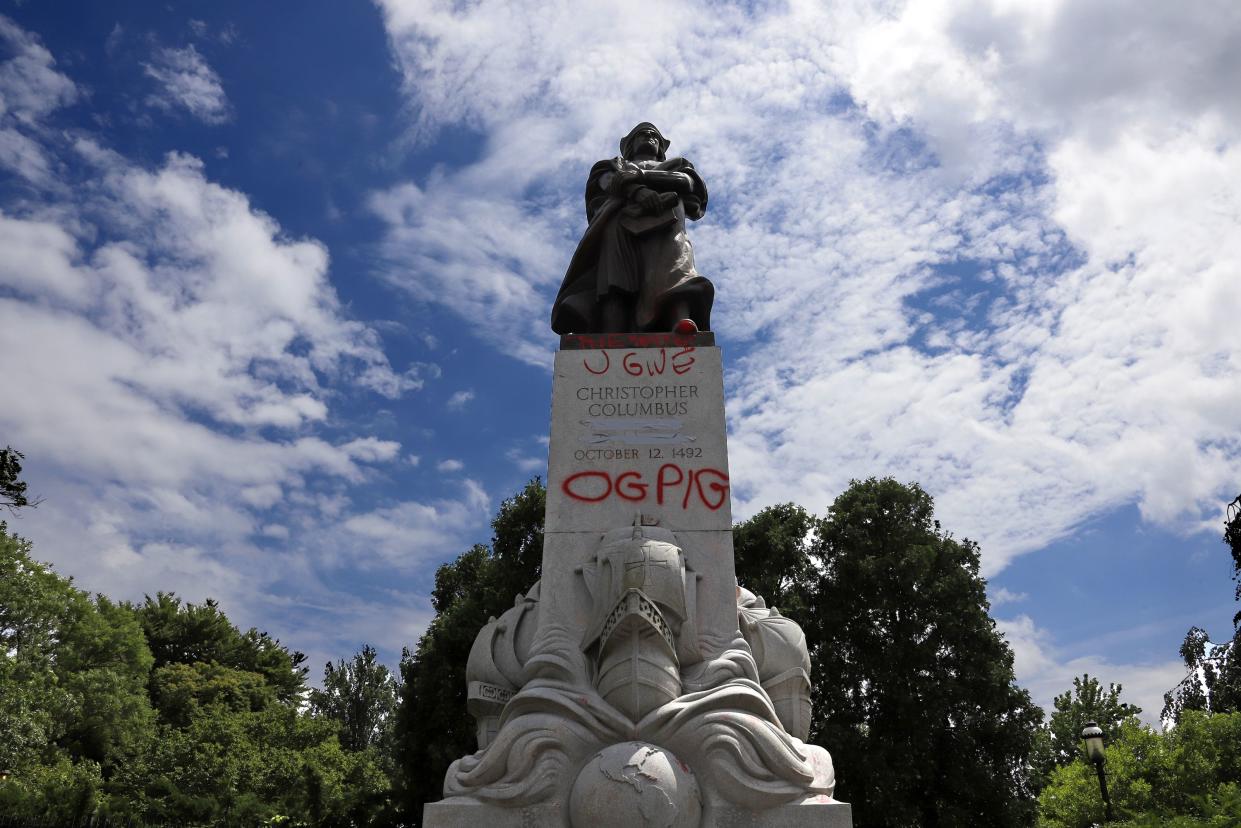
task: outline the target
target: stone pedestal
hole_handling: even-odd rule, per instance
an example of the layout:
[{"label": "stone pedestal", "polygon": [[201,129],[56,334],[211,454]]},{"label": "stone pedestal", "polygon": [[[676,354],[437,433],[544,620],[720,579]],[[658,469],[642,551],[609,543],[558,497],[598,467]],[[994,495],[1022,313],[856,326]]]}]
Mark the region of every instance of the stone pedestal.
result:
[{"label": "stone pedestal", "polygon": [[[504,808],[458,798],[451,798],[427,804],[424,810],[424,825],[428,828],[540,828],[566,825],[566,817],[561,803],[548,803],[518,808]],[[711,813],[704,813],[700,828],[852,828],[850,804],[834,801],[787,804],[762,811],[754,811],[724,805]],[[631,824],[636,828],[643,828],[647,825],[638,813]]]},{"label": "stone pedestal", "polygon": [[711,333],[697,334],[565,336],[555,360],[542,583],[481,633],[470,658],[471,700],[481,725],[479,752],[452,765],[445,782],[446,800],[426,806],[425,825],[549,826],[577,828],[656,824],[684,828],[700,826],[850,826],[850,806],[831,799],[835,776],[828,753],[791,735],[788,715],[782,723],[738,622],[738,596],[734,571],[721,357]]},{"label": "stone pedestal", "polygon": [[[631,341],[656,347],[561,349],[555,360],[543,565],[543,603],[541,631],[585,631],[592,608],[589,594],[580,587],[582,566],[589,561],[604,534],[637,523],[671,530],[684,553],[691,584],[687,586],[696,630],[680,637],[697,652],[681,654],[683,663],[705,660],[724,651],[738,634],[721,355],[710,333],[693,336],[650,335],[632,337]],[[608,344],[603,337],[565,337],[571,344]]]}]

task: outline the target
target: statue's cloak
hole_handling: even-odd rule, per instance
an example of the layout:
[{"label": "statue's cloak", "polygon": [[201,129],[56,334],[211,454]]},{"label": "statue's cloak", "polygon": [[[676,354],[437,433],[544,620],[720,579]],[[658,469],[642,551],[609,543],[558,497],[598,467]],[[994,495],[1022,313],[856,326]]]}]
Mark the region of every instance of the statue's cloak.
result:
[{"label": "statue's cloak", "polygon": [[710,311],[714,293],[713,284],[695,271],[692,245],[685,231],[685,219],[698,220],[706,212],[707,187],[690,162],[683,158],[639,164],[644,167],[687,174],[694,182],[694,195],[660,194],[664,207],[656,214],[645,214],[638,205],[628,201],[627,193],[608,193],[607,180],[627,162],[620,157],[597,162],[591,169],[585,191],[588,226],[573,255],[552,309],[551,327],[558,334],[599,332],[598,307],[604,296],[613,291],[635,298],[635,322],[638,330],[668,330],[676,320],[668,317],[675,303],[684,300],[699,330],[710,330]]}]

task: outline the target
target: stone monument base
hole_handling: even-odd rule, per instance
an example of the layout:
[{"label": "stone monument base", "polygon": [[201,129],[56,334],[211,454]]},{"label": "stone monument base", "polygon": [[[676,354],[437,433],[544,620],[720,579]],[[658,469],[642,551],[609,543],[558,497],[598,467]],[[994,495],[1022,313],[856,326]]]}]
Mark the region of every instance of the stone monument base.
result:
[{"label": "stone monument base", "polygon": [[499,807],[463,797],[451,797],[440,801],[424,804],[423,823],[424,828],[540,828],[544,826],[561,826],[565,824],[564,809],[560,803],[553,802],[524,807]]},{"label": "stone monument base", "polygon": [[[461,797],[454,797],[424,805],[423,828],[562,828],[567,822],[564,805],[554,802],[519,808],[504,808]],[[762,811],[753,811],[729,805],[719,805],[704,815],[700,828],[852,828],[851,808],[850,804],[825,799],[791,804]]]},{"label": "stone monument base", "polygon": [[753,811],[732,806],[718,806],[710,818],[704,819],[703,828],[852,828],[851,804],[825,799],[820,802],[795,803],[762,811]]}]

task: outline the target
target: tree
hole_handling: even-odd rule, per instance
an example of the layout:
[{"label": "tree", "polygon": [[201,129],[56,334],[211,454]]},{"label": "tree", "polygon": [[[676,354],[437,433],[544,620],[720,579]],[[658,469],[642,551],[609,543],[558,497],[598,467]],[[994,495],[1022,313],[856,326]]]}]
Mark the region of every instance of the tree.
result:
[{"label": "tree", "polygon": [[1193,710],[1216,713],[1241,711],[1241,657],[1238,657],[1240,632],[1230,641],[1220,644],[1210,641],[1205,630],[1196,626],[1189,630],[1179,652],[1187,668],[1187,675],[1177,686],[1165,694],[1162,718],[1166,721],[1177,723],[1185,710]]},{"label": "tree", "polygon": [[30,501],[27,495],[27,484],[19,478],[22,470],[21,461],[25,458],[22,453],[9,446],[0,450],[0,506],[6,507],[11,513],[15,513],[18,508],[37,506],[40,500]]},{"label": "tree", "polygon": [[214,600],[209,598],[199,605],[184,602],[173,593],[158,592],[154,598],[147,594],[143,604],[137,606],[127,605],[140,622],[153,656],[156,669],[170,664],[216,663],[234,669],[261,674],[282,702],[293,703],[301,699],[305,692],[305,654],[284,648],[278,640],[254,628],[243,632],[230,622]]},{"label": "tree", "polygon": [[441,798],[443,778],[451,762],[477,749],[474,725],[466,709],[465,665],[475,636],[490,617],[497,616],[513,605],[515,593],[527,591],[540,576],[546,492],[538,477],[528,483],[520,493],[503,502],[492,524],[493,534],[491,546],[476,545],[451,562],[438,567],[431,602],[437,614],[412,653],[406,653],[401,663],[402,689],[395,727],[401,806],[406,823],[421,824],[423,803]]},{"label": "tree", "polygon": [[217,663],[196,662],[192,664],[176,663],[166,664],[154,670],[150,680],[152,702],[159,713],[160,723],[177,728],[188,728],[205,710],[214,709],[235,713],[260,712],[276,706],[278,702],[274,689],[269,686],[262,675],[223,666]]},{"label": "tree", "polygon": [[[0,787],[0,815],[67,824],[104,815],[156,823],[213,826],[252,824],[279,819],[306,826],[371,826],[391,816],[389,780],[377,749],[344,750],[338,737],[339,723],[301,710],[299,659],[263,633],[238,630],[212,600],[195,606],[164,592],[138,607],[87,594],[31,556],[31,544],[0,529],[0,766],[13,773]],[[371,674],[386,675],[371,651],[363,664]]]},{"label": "tree", "polygon": [[783,614],[801,623],[807,618],[813,598],[813,590],[819,574],[811,554],[811,539],[817,519],[802,507],[788,503],[765,508],[748,520],[735,525],[733,533],[736,576],[739,584],[765,599],[768,606],[778,608]]},{"label": "tree", "polygon": [[[1198,710],[1216,713],[1241,711],[1241,610],[1233,616],[1234,630],[1231,640],[1221,643],[1212,642],[1205,630],[1196,626],[1190,628],[1180,649],[1180,654],[1187,668],[1187,676],[1165,695],[1162,717],[1165,721],[1178,722],[1184,710]],[[1228,506],[1223,541],[1229,546],[1232,557],[1232,577],[1237,583],[1234,595],[1241,603],[1241,495]]]},{"label": "tree", "polygon": [[61,724],[78,703],[60,684],[56,669],[55,644],[64,623],[65,605],[78,599],[68,581],[31,558],[29,542],[0,530],[0,765],[27,780],[36,767],[51,759],[56,753],[55,744],[62,732]]},{"label": "tree", "polygon": [[178,709],[188,714],[164,724],[148,752],[125,769],[123,797],[109,802],[112,815],[134,817],[151,824],[184,824],[205,826],[256,825],[279,816],[308,825],[367,825],[388,793],[389,782],[370,751],[357,753],[341,750],[335,723],[306,715],[291,705],[279,703],[269,688],[264,706],[254,709],[253,678],[233,669],[200,664],[194,666],[170,664],[160,669],[166,682],[177,686],[193,703]]},{"label": "tree", "polygon": [[1029,823],[1034,808],[1028,770],[1034,732],[1043,714],[1014,682],[1013,654],[988,614],[977,543],[952,538],[933,518],[933,498],[915,484],[873,479],[852,482],[819,525],[813,551],[822,566],[808,636],[817,677],[814,684],[815,717],[812,739],[832,751],[838,767],[838,797],[854,803],[856,826],[1020,825]]},{"label": "tree", "polygon": [[325,667],[322,689],[313,690],[309,696],[312,714],[337,722],[340,729],[339,736],[343,748],[354,752],[380,746],[384,741],[397,702],[397,683],[388,668],[377,661],[377,651],[366,644],[349,662],[342,660],[334,664],[329,662]]},{"label": "tree", "polygon": [[[1230,548],[1233,564],[1232,579],[1237,582],[1234,591],[1234,598],[1241,603],[1241,494],[1229,504],[1226,512],[1227,516],[1223,541]],[[1234,627],[1241,627],[1241,610],[1234,615]]]},{"label": "tree", "polygon": [[142,754],[153,736],[154,717],[145,690],[152,659],[140,629],[131,613],[102,596],[91,597],[30,556],[30,543],[0,530],[0,764],[14,772],[4,789],[10,813],[70,820],[90,815],[103,801],[119,770]]},{"label": "tree", "polygon": [[[1109,790],[1118,822],[1111,825],[1157,828],[1228,828],[1241,823],[1241,713],[1211,715],[1186,709],[1176,727],[1159,734],[1132,717],[1121,723],[1105,751]],[[1086,828],[1100,823],[1104,812],[1094,768],[1082,757],[1052,772],[1049,785],[1039,795],[1039,825],[1043,828]]]},{"label": "tree", "polygon": [[1075,679],[1073,689],[1056,696],[1053,702],[1054,709],[1047,726],[1038,733],[1032,762],[1036,788],[1041,790],[1054,769],[1068,765],[1081,756],[1082,747],[1080,733],[1087,721],[1094,721],[1104,730],[1106,742],[1114,739],[1121,725],[1141,713],[1140,708],[1120,700],[1121,685],[1109,684],[1106,692],[1097,679],[1085,674]]},{"label": "tree", "polygon": [[80,700],[74,718],[59,741],[74,757],[89,759],[101,765],[105,780],[110,779],[116,767],[129,761],[144,749],[153,734],[154,715],[148,697],[147,682],[153,661],[140,627],[128,609],[99,594],[88,600],[83,592],[82,599],[72,602],[57,650],[57,669],[62,687]]}]

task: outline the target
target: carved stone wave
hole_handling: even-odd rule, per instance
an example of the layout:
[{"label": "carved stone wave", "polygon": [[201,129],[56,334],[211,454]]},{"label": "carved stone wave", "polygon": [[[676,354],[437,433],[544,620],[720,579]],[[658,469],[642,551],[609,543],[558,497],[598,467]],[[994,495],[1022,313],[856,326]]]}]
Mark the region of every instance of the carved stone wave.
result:
[{"label": "carved stone wave", "polygon": [[766,808],[803,798],[808,794],[832,795],[836,781],[828,752],[787,734],[761,686],[747,678],[734,678],[714,688],[688,693],[654,710],[636,724],[591,688],[550,680],[533,680],[508,702],[497,737],[487,749],[458,760],[450,768],[445,781],[445,796],[467,796],[481,801],[512,806],[533,804],[568,792],[559,790],[573,780],[576,769],[602,746],[628,740],[640,740],[665,747],[690,765],[704,782],[704,793],[750,808]]}]

